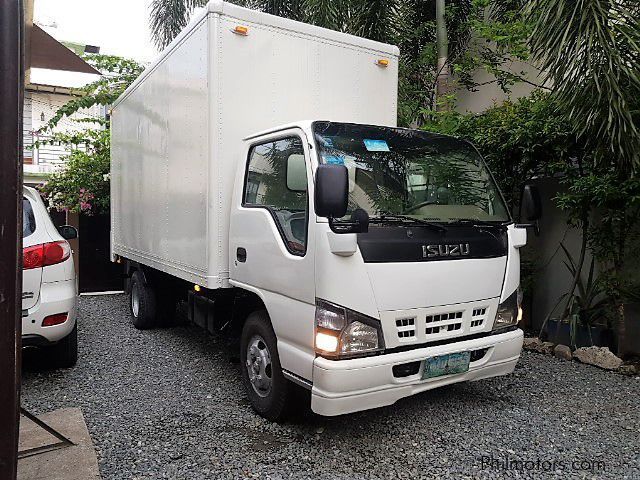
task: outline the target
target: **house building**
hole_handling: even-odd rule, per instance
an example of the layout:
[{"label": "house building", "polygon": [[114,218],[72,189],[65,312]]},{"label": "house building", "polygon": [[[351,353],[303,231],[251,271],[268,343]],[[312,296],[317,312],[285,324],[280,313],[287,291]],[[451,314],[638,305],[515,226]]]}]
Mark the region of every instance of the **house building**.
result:
[{"label": "house building", "polygon": [[[23,113],[24,183],[30,185],[37,185],[45,181],[49,174],[64,165],[64,158],[70,152],[65,146],[45,143],[50,139],[51,132],[43,132],[43,129],[55,114],[58,109],[74,97],[82,94],[81,87],[99,78],[99,72],[81,58],[76,52],[86,52],[99,53],[99,47],[71,44],[69,47],[55,39],[40,26],[32,24],[30,37],[31,67],[25,77],[25,93]],[[63,118],[55,128],[53,132],[71,132],[87,128],[87,124],[76,121],[81,118],[105,118],[105,107],[95,106],[76,113],[70,117]]]}]

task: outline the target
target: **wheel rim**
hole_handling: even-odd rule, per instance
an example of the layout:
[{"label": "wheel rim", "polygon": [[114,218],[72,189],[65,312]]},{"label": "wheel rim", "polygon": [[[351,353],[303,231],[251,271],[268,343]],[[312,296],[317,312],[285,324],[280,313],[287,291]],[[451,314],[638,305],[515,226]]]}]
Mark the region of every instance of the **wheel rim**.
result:
[{"label": "wheel rim", "polygon": [[273,379],[273,373],[270,353],[266,343],[260,335],[255,335],[249,340],[246,357],[246,366],[249,380],[255,392],[261,397],[267,397],[271,391]]},{"label": "wheel rim", "polygon": [[135,318],[137,318],[139,313],[139,306],[140,302],[139,295],[139,287],[137,282],[134,282],[131,293],[131,305],[132,313]]}]

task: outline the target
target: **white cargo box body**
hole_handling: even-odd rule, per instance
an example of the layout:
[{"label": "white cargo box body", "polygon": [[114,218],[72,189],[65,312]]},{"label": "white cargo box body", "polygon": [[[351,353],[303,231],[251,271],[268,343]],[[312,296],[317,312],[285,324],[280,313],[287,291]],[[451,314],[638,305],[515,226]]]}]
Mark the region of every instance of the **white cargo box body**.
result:
[{"label": "white cargo box body", "polygon": [[[112,259],[119,255],[208,288],[228,287],[228,237],[230,204],[238,162],[245,163],[243,138],[262,130],[305,119],[330,120],[394,126],[396,121],[398,51],[396,47],[292,21],[215,0],[208,5],[118,100],[112,109],[111,230]],[[247,27],[247,35],[234,33],[235,26]],[[388,59],[388,67],[378,66],[378,59]]]}]

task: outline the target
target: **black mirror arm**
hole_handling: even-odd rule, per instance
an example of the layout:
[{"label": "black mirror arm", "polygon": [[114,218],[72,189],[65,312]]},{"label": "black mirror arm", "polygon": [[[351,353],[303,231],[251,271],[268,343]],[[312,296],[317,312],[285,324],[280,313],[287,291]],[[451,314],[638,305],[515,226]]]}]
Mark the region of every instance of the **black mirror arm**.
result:
[{"label": "black mirror arm", "polygon": [[328,217],[330,229],[336,234],[357,233],[365,233],[368,231],[368,227],[357,221],[346,221],[336,222],[333,217]]},{"label": "black mirror arm", "polygon": [[531,223],[518,223],[514,224],[514,227],[517,228],[533,229],[534,235],[538,236],[540,232],[539,223],[537,220]]}]

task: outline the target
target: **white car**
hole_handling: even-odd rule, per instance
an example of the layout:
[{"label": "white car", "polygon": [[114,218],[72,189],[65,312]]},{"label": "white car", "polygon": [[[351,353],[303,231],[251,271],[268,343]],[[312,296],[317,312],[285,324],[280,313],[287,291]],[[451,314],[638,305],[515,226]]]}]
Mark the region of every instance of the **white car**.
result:
[{"label": "white car", "polygon": [[77,230],[71,226],[55,227],[38,192],[31,187],[23,187],[23,279],[22,302],[22,347],[42,347],[48,352],[54,366],[66,368],[74,366],[77,361],[77,332],[76,319],[78,306],[76,277],[71,247],[67,240],[77,237]]}]

